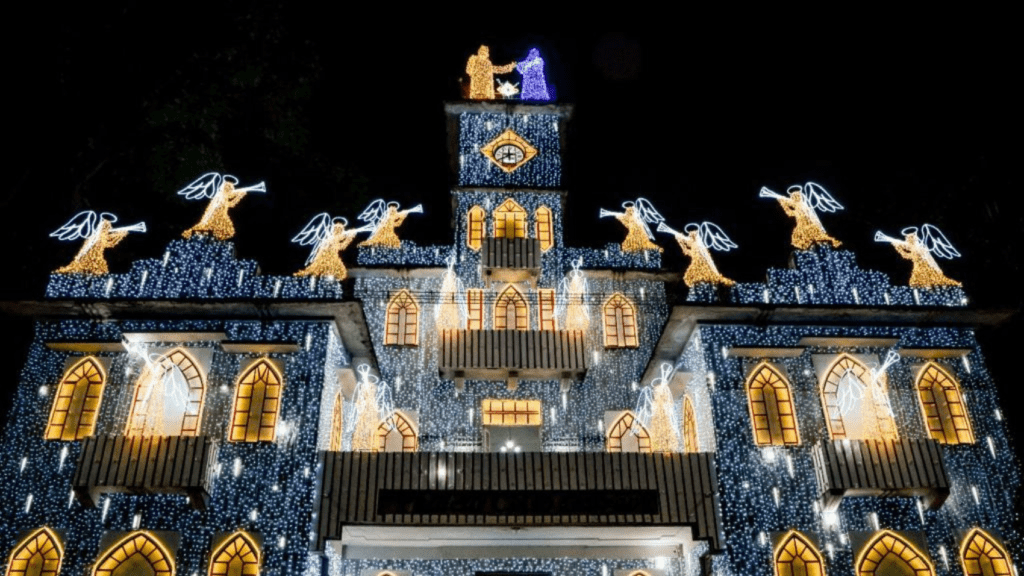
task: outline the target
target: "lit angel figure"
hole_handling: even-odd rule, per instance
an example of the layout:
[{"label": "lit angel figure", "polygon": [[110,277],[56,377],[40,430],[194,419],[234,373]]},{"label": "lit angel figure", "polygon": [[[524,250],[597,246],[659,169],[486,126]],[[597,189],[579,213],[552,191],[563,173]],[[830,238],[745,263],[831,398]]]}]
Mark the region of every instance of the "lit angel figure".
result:
[{"label": "lit angel figure", "polygon": [[392,248],[397,249],[401,247],[401,242],[394,230],[403,223],[407,215],[411,213],[423,213],[422,205],[418,205],[410,209],[398,211],[399,205],[396,201],[386,203],[381,199],[376,199],[357,217],[362,221],[368,223],[368,227],[372,230],[370,237],[358,245],[360,246]]},{"label": "lit angel figure", "polygon": [[517,70],[522,76],[522,87],[521,100],[543,101],[547,101],[551,100],[549,94],[544,71],[544,61],[537,48],[531,48],[525,60],[520,62],[516,66]]},{"label": "lit angel figure", "polygon": [[624,212],[617,212],[601,209],[598,216],[603,217],[613,216],[627,228],[627,235],[621,245],[622,252],[636,252],[651,250],[664,251],[661,247],[653,243],[654,237],[648,225],[653,224],[659,224],[665,220],[646,198],[638,198],[635,202],[629,201],[623,203]]},{"label": "lit angel figure", "polygon": [[446,260],[448,266],[441,282],[440,297],[435,309],[436,327],[438,331],[449,329],[460,329],[464,324],[464,309],[460,302],[464,301],[464,285],[454,270],[455,261],[455,255],[451,254]]},{"label": "lit angel figure", "polygon": [[130,226],[118,228],[111,227],[118,217],[108,212],[98,214],[93,211],[83,211],[74,216],[60,228],[49,235],[64,241],[86,239],[71,263],[56,270],[55,273],[64,274],[80,274],[103,275],[109,272],[103,251],[116,245],[124,239],[129,232],[146,232],[146,226],[144,222]]},{"label": "lit angel figure", "polygon": [[584,299],[588,291],[588,284],[585,276],[580,270],[583,261],[582,257],[573,262],[573,270],[563,278],[560,284],[560,296],[558,304],[559,309],[555,315],[560,317],[564,315],[564,325],[566,330],[587,330],[589,326],[589,311]]},{"label": "lit angel figure", "polygon": [[371,228],[367,226],[346,231],[347,220],[341,216],[333,218],[327,213],[321,213],[314,217],[292,241],[303,246],[314,246],[306,262],[306,267],[294,274],[294,276],[326,276],[341,280],[347,278],[347,272],[340,255],[351,243],[359,232],[368,232]]},{"label": "lit angel figure", "polygon": [[516,66],[515,62],[502,66],[495,66],[490,62],[489,46],[481,45],[476,54],[469,57],[465,71],[469,76],[469,99],[478,100],[495,100],[494,79],[494,74],[506,74],[512,72]]},{"label": "lit angel figure", "polygon": [[130,435],[149,436],[180,435],[183,416],[192,415],[189,400],[189,385],[181,368],[160,354],[148,352],[144,344],[123,342],[130,356],[142,359],[146,364],[141,376],[149,381],[139,388],[144,391],[143,395],[135,400],[133,411],[133,420],[130,424]]},{"label": "lit angel figure", "polygon": [[670,363],[663,363],[660,367],[661,375],[651,381],[650,386],[643,388],[638,399],[635,423],[644,426],[650,436],[652,451],[656,453],[679,452],[679,420],[673,396],[668,384],[674,369]]},{"label": "lit angel figure", "polygon": [[390,422],[390,417],[394,411],[390,388],[371,372],[369,365],[363,364],[357,368],[361,381],[356,392],[356,420],[352,438],[352,451],[375,451],[377,446],[376,440],[379,428],[383,422]]},{"label": "lit angel figure", "polygon": [[844,209],[824,188],[814,182],[809,182],[802,187],[798,185],[790,186],[787,191],[788,197],[777,194],[766,187],[761,188],[759,196],[777,199],[787,215],[796,219],[796,225],[793,231],[791,242],[794,247],[801,250],[807,250],[818,243],[826,243],[836,247],[840,246],[841,242],[827,234],[819,220],[816,211],[831,213]]},{"label": "lit angel figure", "polygon": [[657,231],[673,234],[684,254],[690,257],[691,262],[683,277],[684,283],[691,288],[699,284],[709,284],[731,286],[735,284],[733,280],[726,278],[720,273],[711,257],[709,248],[725,252],[737,247],[719,226],[711,222],[695,223],[687,224],[684,228],[684,232],[679,232],[669,227],[662,222],[658,226]]},{"label": "lit angel figure", "polygon": [[909,283],[910,287],[929,288],[940,286],[961,286],[960,282],[951,279],[944,275],[932,255],[947,259],[961,256],[937,227],[927,223],[919,227],[907,227],[901,231],[905,239],[901,241],[877,231],[874,239],[879,242],[890,242],[901,257],[912,261],[913,267]]},{"label": "lit angel figure", "polygon": [[261,182],[252,186],[237,188],[238,179],[231,175],[222,175],[215,172],[211,172],[203,175],[177,193],[189,200],[209,199],[209,202],[199,223],[184,232],[182,237],[189,239],[194,234],[211,235],[218,240],[226,240],[232,238],[236,233],[227,211],[238,204],[249,192],[266,192],[265,182]]},{"label": "lit angel figure", "polygon": [[843,418],[847,436],[853,438],[886,438],[895,437],[894,415],[887,391],[887,369],[901,358],[895,351],[889,351],[881,367],[875,363],[870,367],[869,378],[866,383],[859,377],[853,367],[848,368],[838,382],[836,393],[838,407]]}]

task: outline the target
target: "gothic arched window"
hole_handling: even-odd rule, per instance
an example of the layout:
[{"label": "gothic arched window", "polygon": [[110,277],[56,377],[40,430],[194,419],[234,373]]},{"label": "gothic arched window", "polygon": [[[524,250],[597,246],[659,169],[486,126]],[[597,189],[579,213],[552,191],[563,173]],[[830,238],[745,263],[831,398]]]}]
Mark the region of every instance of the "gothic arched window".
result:
[{"label": "gothic arched window", "polygon": [[872,538],[863,548],[856,563],[855,572],[856,576],[935,576],[935,570],[929,559],[910,542],[899,535],[888,530],[883,530]]},{"label": "gothic arched window", "polygon": [[155,576],[173,576],[175,572],[174,560],[161,542],[149,532],[137,531],[129,535],[116,543],[105,552],[96,563],[92,576],[119,576],[131,574],[147,574]]},{"label": "gothic arched window", "polygon": [[258,576],[260,567],[261,555],[259,547],[251,536],[245,532],[239,531],[229,536],[210,556],[209,576]]},{"label": "gothic arched window", "polygon": [[68,440],[78,440],[93,434],[106,377],[105,371],[95,357],[84,357],[66,371],[57,389],[45,435],[45,439]]},{"label": "gothic arched window", "polygon": [[824,564],[821,554],[811,541],[800,533],[794,530],[785,535],[779,542],[775,549],[774,560],[775,576],[825,576]]},{"label": "gothic arched window", "polygon": [[377,430],[377,439],[376,452],[416,452],[418,448],[418,441],[417,432],[411,421],[400,410],[395,410],[390,417],[382,421]]},{"label": "gothic arched window", "polygon": [[333,407],[330,437],[330,451],[338,451],[342,450],[344,419],[344,399],[340,389],[335,398]]},{"label": "gothic arched window", "polygon": [[494,330],[529,330],[528,304],[523,295],[513,284],[509,284],[498,296],[494,303],[493,324]]},{"label": "gothic arched window", "polygon": [[747,383],[747,389],[750,412],[753,425],[754,438],[756,445],[795,445],[799,443],[794,407],[790,386],[779,370],[766,362],[762,362],[752,372]]},{"label": "gothic arched window", "polygon": [[699,451],[697,424],[692,403],[689,396],[685,396],[683,403],[683,417],[682,421],[684,450],[685,453],[693,453]]},{"label": "gothic arched window", "polygon": [[535,212],[535,223],[536,237],[539,241],[541,249],[544,253],[553,246],[554,241],[554,237],[552,215],[551,209],[542,205]]},{"label": "gothic arched window", "polygon": [[282,377],[272,363],[265,359],[260,359],[254,363],[239,379],[236,389],[236,395],[229,438],[233,442],[274,441],[276,426],[281,399]]},{"label": "gothic arched window", "polygon": [[467,246],[475,251],[481,249],[484,233],[484,227],[486,215],[485,211],[479,206],[473,206],[467,213]]},{"label": "gothic arched window", "polygon": [[493,213],[493,229],[495,238],[505,238],[509,239],[526,237],[526,219],[527,213],[521,206],[512,199],[508,197]]},{"label": "gothic arched window", "polygon": [[917,384],[918,393],[927,427],[932,438],[942,443],[948,444],[973,443],[974,439],[966,410],[957,382],[947,370],[933,362],[929,362],[921,371]]},{"label": "gothic arched window", "polygon": [[63,554],[63,548],[57,536],[47,527],[42,527],[33,532],[16,545],[10,556],[6,576],[55,576],[59,573]]},{"label": "gothic arched window", "polygon": [[965,576],[1012,576],[1010,557],[1008,551],[987,533],[979,528],[974,528],[966,536],[961,546],[961,559],[964,568]]},{"label": "gothic arched window", "polygon": [[652,452],[651,440],[648,432],[636,418],[632,411],[627,410],[622,412],[620,416],[608,430],[606,437],[606,448],[608,452],[639,452],[648,453]]},{"label": "gothic arched window", "polygon": [[605,302],[602,308],[604,320],[604,347],[609,348],[634,348],[638,347],[636,316],[636,309],[633,303],[621,293],[615,293]]},{"label": "gothic arched window", "polygon": [[842,354],[832,364],[826,374],[821,390],[822,400],[831,437],[835,439],[897,439],[897,431],[889,403],[885,376],[875,380],[867,367],[860,361],[847,354]]},{"label": "gothic arched window", "polygon": [[403,289],[392,297],[387,307],[385,345],[408,346],[418,346],[418,329],[419,305],[408,291]]},{"label": "gothic arched window", "polygon": [[201,413],[204,400],[205,382],[204,376],[197,362],[186,349],[178,347],[148,362],[137,383],[129,421],[128,436],[194,436],[198,434]]}]

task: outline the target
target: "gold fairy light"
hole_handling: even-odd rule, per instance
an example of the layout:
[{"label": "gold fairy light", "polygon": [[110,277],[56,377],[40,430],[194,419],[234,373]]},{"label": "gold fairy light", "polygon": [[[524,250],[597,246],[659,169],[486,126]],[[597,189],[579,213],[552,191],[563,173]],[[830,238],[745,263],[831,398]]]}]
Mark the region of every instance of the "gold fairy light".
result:
[{"label": "gold fairy light", "polygon": [[507,173],[511,173],[526,163],[538,154],[538,150],[518,134],[510,129],[506,129],[499,136],[480,148],[480,152],[497,167]]},{"label": "gold fairy light", "polygon": [[600,218],[613,216],[627,228],[627,235],[621,244],[621,251],[626,252],[639,252],[650,250],[664,251],[661,247],[652,242],[654,238],[647,224],[659,224],[665,220],[647,199],[639,198],[635,201],[628,201],[623,203],[624,212],[617,212],[601,209],[599,213]]},{"label": "gold fairy light", "polygon": [[886,235],[881,232],[876,232],[875,241],[890,242],[900,256],[911,261],[913,266],[909,283],[911,287],[928,289],[941,286],[961,286],[960,282],[947,278],[932,255],[950,259],[961,255],[938,228],[930,224],[925,224],[920,227],[909,227],[902,230],[904,241]]},{"label": "gold fairy light", "polygon": [[117,245],[131,232],[146,232],[146,226],[144,222],[121,228],[113,228],[112,224],[117,221],[117,217],[110,213],[97,214],[93,211],[84,211],[77,214],[61,227],[49,235],[65,241],[86,239],[71,263],[56,270],[57,274],[74,274],[103,275],[110,272],[104,255],[105,250]]},{"label": "gold fairy light", "polygon": [[380,424],[379,411],[376,400],[377,390],[376,383],[365,377],[357,393],[356,408],[357,417],[352,438],[352,451],[375,451],[377,430]]},{"label": "gold fairy light", "polygon": [[718,271],[708,248],[713,248],[720,251],[727,251],[738,246],[717,226],[709,221],[698,224],[694,223],[687,224],[683,232],[675,231],[663,223],[659,223],[657,230],[673,234],[684,254],[690,257],[691,262],[683,277],[684,283],[691,288],[699,284],[708,284],[730,286],[735,285],[734,281],[725,277]]},{"label": "gold fairy light", "polygon": [[462,308],[459,302],[463,293],[461,282],[454,270],[455,258],[453,254],[448,260],[448,267],[442,279],[439,301],[437,305],[435,314],[436,320],[436,327],[439,332],[445,330],[462,328]]},{"label": "gold fairy light", "polygon": [[197,224],[183,233],[183,237],[188,239],[195,235],[209,235],[218,240],[227,240],[235,235],[234,227],[227,211],[238,204],[250,192],[267,192],[263,182],[245,188],[235,188],[239,180],[233,176],[211,172],[202,176],[177,193],[189,200],[210,199],[201,219]]},{"label": "gold fairy light", "polygon": [[481,45],[476,54],[470,56],[467,62],[466,71],[469,77],[469,91],[468,98],[474,100],[495,100],[494,74],[506,74],[512,72],[516,66],[516,62],[501,66],[496,66],[491,63],[490,59],[489,46]]},{"label": "gold fairy light", "polygon": [[409,213],[423,213],[422,205],[418,205],[410,209],[400,211],[398,202],[391,202],[385,203],[382,199],[377,199],[368,206],[359,216],[360,220],[368,223],[368,227],[372,230],[370,237],[366,240],[359,244],[359,246],[388,248],[397,249],[401,247],[401,242],[394,230],[404,222]]},{"label": "gold fairy light", "polygon": [[787,190],[788,197],[777,194],[765,187],[761,189],[759,196],[776,199],[780,204],[786,214],[796,220],[796,225],[792,233],[791,242],[794,247],[803,250],[807,250],[817,244],[829,244],[833,247],[839,247],[841,242],[827,234],[818,218],[816,210],[829,213],[844,209],[822,186],[809,181],[805,186],[794,185]]},{"label": "gold fairy light", "polygon": [[666,383],[662,383],[653,387],[653,407],[648,428],[651,441],[652,451],[656,453],[665,453],[678,452],[679,448],[678,423],[672,394]]},{"label": "gold fairy light", "polygon": [[292,241],[301,245],[314,245],[313,249],[306,263],[306,267],[293,275],[297,277],[306,276],[326,276],[333,277],[338,280],[344,280],[347,276],[347,270],[340,256],[354,239],[358,233],[371,230],[368,226],[346,231],[347,219],[340,217],[332,218],[326,213],[321,213],[313,218],[306,226]]}]

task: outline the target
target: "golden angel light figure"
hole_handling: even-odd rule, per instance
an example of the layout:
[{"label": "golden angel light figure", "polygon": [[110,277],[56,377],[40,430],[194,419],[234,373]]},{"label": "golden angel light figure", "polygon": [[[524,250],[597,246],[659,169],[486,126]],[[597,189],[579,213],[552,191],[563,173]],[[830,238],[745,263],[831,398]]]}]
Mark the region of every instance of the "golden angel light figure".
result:
[{"label": "golden angel light figure", "polygon": [[367,226],[346,231],[347,220],[341,216],[333,218],[326,212],[314,217],[292,241],[303,246],[313,246],[310,254],[306,261],[306,267],[294,274],[294,276],[329,276],[341,281],[347,277],[347,270],[340,256],[359,232],[368,232],[371,228]]},{"label": "golden angel light figure", "polygon": [[648,225],[653,224],[659,224],[665,220],[646,198],[638,198],[635,202],[629,201],[623,203],[624,212],[617,212],[601,209],[599,213],[599,217],[613,216],[627,228],[627,235],[621,245],[622,252],[638,252],[650,250],[664,251],[661,247],[653,243],[654,237]]},{"label": "golden angel light figure", "polygon": [[250,187],[236,188],[239,179],[231,175],[221,175],[214,171],[201,176],[177,193],[189,200],[206,199],[210,200],[199,223],[184,232],[182,237],[189,239],[194,234],[211,235],[218,240],[228,240],[236,234],[227,210],[237,205],[249,192],[266,192],[265,182],[261,182]]},{"label": "golden angel light figure", "polygon": [[950,279],[942,272],[932,255],[947,259],[961,256],[937,227],[926,223],[921,226],[904,228],[901,232],[904,236],[904,241],[886,235],[879,231],[875,236],[875,241],[891,243],[899,255],[914,263],[909,283],[910,287],[923,288],[931,288],[939,286],[961,286],[960,282]]},{"label": "golden angel light figure", "polygon": [[93,211],[84,211],[77,214],[61,227],[49,235],[64,241],[86,239],[71,263],[56,270],[55,273],[64,274],[78,274],[103,275],[109,272],[103,251],[118,244],[131,232],[146,232],[146,226],[144,222],[130,226],[118,228],[111,227],[118,220],[114,214],[107,212],[99,214]]},{"label": "golden angel light figure", "polygon": [[711,222],[693,223],[687,224],[684,228],[684,232],[679,232],[670,228],[662,222],[658,226],[657,231],[673,234],[684,254],[690,257],[691,262],[683,276],[684,283],[689,287],[704,283],[718,285],[731,286],[736,283],[720,273],[711,257],[709,249],[713,249],[725,252],[737,247],[719,226]]},{"label": "golden angel light figure", "polygon": [[819,220],[816,211],[831,213],[844,209],[822,186],[810,181],[802,187],[798,185],[790,186],[787,191],[788,197],[777,194],[766,187],[762,187],[759,196],[778,200],[786,214],[796,219],[796,226],[793,231],[791,243],[794,247],[801,250],[807,250],[818,243],[826,243],[834,247],[839,247],[841,242],[827,234]]},{"label": "golden angel light figure", "polygon": [[642,389],[637,402],[635,425],[640,425],[645,427],[650,437],[652,451],[656,453],[668,453],[680,451],[680,439],[677,431],[681,429],[673,395],[669,387],[669,381],[674,371],[672,365],[668,363],[663,363],[660,367],[661,375],[653,379],[648,387]]},{"label": "golden angel light figure", "polygon": [[397,249],[401,247],[401,242],[394,230],[401,225],[409,213],[423,213],[422,205],[418,205],[410,209],[404,210],[399,210],[399,205],[396,201],[387,203],[379,199],[371,203],[359,216],[360,221],[368,223],[368,228],[372,229],[370,237],[359,244],[359,246],[380,247]]},{"label": "golden angel light figure", "polygon": [[507,74],[516,69],[516,62],[503,66],[495,66],[490,62],[489,46],[481,45],[476,54],[470,56],[466,68],[466,72],[469,76],[469,99],[478,100],[495,100],[495,85],[494,74]]}]

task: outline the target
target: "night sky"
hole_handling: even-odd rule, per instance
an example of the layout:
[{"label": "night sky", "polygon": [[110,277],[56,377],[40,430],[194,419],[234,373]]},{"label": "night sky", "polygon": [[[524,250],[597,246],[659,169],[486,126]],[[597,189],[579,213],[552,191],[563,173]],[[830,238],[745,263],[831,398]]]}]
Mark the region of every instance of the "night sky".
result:
[{"label": "night sky", "polygon": [[[80,7],[58,13],[47,6],[8,21],[4,44],[7,106],[5,172],[0,208],[8,223],[0,233],[8,252],[0,299],[41,299],[49,271],[67,263],[79,247],[46,236],[79,210],[115,211],[123,225],[145,220],[149,233],[132,235],[107,255],[113,272],[124,272],[136,258],[154,257],[200,217],[204,205],[175,196],[179,188],[207,170],[236,174],[243,185],[265,180],[269,194],[248,196],[235,210],[237,256],[257,260],[266,274],[289,274],[302,266],[308,250],[288,242],[316,212],[353,217],[375,197],[424,206],[425,214],[409,217],[399,234],[421,245],[450,242],[450,185],[443,102],[457,99],[467,57],[486,42],[496,65],[523,58],[530,47],[539,47],[559,101],[576,105],[565,150],[566,236],[569,245],[601,246],[624,237],[617,222],[597,219],[598,208],[618,209],[622,201],[647,196],[676,229],[691,221],[714,220],[740,247],[716,258],[722,273],[739,281],[763,281],[766,268],[787,265],[791,224],[776,203],[756,197],[762,184],[778,191],[811,180],[822,184],[847,210],[821,216],[826,229],[856,253],[859,263],[906,283],[911,267],[888,246],[872,242],[874,233],[930,222],[941,228],[964,257],[941,263],[948,276],[963,281],[973,308],[1017,309],[1021,306],[1020,117],[1020,66],[1013,35],[962,20],[947,25],[837,21],[811,26],[761,26],[753,32],[722,23],[692,21],[659,31],[640,27],[619,31],[582,29],[578,23],[555,32],[526,32],[512,15],[478,24],[384,28],[382,19],[343,19],[279,6],[239,7],[203,11]],[[1019,449],[1024,440],[1014,405],[1024,399],[1014,364],[1021,341],[1019,313],[1009,324],[979,332],[988,363],[996,376]],[[32,329],[27,319],[6,317],[6,340],[13,355],[3,372],[11,391]],[[662,236],[665,268],[682,271],[685,262],[670,237]]]}]

